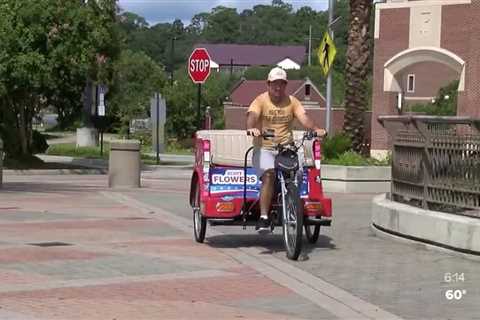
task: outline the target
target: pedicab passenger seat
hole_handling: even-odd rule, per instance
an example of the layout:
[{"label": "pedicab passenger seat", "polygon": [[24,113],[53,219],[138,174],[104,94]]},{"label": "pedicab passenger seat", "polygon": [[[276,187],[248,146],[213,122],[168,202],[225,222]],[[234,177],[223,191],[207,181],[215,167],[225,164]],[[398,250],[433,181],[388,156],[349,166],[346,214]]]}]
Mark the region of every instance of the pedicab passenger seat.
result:
[{"label": "pedicab passenger seat", "polygon": [[[197,131],[197,138],[209,140],[210,142],[210,158],[211,164],[219,166],[225,166],[244,167],[245,152],[253,145],[253,137],[247,135],[245,130],[226,129],[228,130],[203,130]],[[309,167],[313,166],[312,145],[312,141],[305,141],[304,147],[305,151],[305,165]],[[302,139],[303,131],[294,131],[294,139],[297,140]],[[252,167],[251,158],[252,152],[248,154],[247,166]]]}]

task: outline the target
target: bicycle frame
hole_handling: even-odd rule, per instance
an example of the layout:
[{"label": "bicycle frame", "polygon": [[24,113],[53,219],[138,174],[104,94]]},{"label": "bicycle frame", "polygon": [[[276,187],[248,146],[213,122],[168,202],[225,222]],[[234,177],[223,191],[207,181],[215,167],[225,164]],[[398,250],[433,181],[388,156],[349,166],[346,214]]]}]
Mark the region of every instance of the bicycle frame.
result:
[{"label": "bicycle frame", "polygon": [[286,188],[285,179],[281,171],[280,173],[279,171],[278,176],[280,180],[279,182],[281,187],[282,206],[282,217],[283,221],[289,222],[289,218],[287,216],[286,211],[287,213],[286,206],[286,201],[285,197],[287,192]]}]

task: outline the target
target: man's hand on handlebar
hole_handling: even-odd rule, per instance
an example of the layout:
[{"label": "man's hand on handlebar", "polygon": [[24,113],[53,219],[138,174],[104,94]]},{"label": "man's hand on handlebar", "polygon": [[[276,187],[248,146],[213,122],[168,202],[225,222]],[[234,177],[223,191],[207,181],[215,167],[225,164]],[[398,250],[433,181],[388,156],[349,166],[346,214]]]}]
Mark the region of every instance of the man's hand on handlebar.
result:
[{"label": "man's hand on handlebar", "polygon": [[256,128],[249,128],[251,129],[247,129],[247,135],[250,135],[256,137],[260,136],[261,134],[260,130]]},{"label": "man's hand on handlebar", "polygon": [[324,138],[325,136],[326,138],[327,133],[325,129],[317,128],[319,129],[315,129],[314,132],[316,133],[316,137],[320,139]]}]

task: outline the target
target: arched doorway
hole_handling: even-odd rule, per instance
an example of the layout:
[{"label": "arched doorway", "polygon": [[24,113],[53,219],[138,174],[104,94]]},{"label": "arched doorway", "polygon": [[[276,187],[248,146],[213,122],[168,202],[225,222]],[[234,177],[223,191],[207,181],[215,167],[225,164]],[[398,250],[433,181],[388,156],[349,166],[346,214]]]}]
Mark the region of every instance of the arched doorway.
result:
[{"label": "arched doorway", "polygon": [[447,50],[435,47],[419,47],[417,48],[404,50],[393,57],[384,64],[384,92],[401,92],[405,94],[407,104],[412,103],[428,103],[436,96],[438,89],[450,83],[455,80],[459,80],[458,91],[464,91],[465,87],[465,62],[455,54]]},{"label": "arched doorway", "polygon": [[[378,75],[383,77],[383,87],[377,87],[374,95],[376,99],[374,105],[372,123],[372,148],[371,152],[372,156],[379,158],[385,157],[390,144],[388,135],[376,120],[379,115],[390,114],[398,114],[396,97],[398,92],[402,92],[409,98],[409,94],[407,89],[408,83],[408,76],[413,73],[416,77],[417,85],[414,91],[421,90],[429,91],[428,95],[424,93],[414,98],[412,104],[417,103],[428,103],[432,102],[432,98],[436,96],[440,88],[447,85],[453,80],[459,80],[458,91],[463,92],[465,89],[465,73],[466,65],[464,60],[451,51],[436,47],[416,47],[418,48],[407,49],[400,52],[387,60],[383,65],[383,75],[379,71]],[[423,88],[427,84],[428,90],[420,87],[423,81]],[[409,101],[405,101],[408,106]]]}]

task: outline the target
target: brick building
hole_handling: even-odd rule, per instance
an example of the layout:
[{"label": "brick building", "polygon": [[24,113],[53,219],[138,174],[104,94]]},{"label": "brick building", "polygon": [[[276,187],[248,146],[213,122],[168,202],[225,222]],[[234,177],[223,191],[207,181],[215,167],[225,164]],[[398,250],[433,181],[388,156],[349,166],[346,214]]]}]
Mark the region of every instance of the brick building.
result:
[{"label": "brick building", "polygon": [[[397,114],[396,97],[398,92],[404,92],[408,101],[426,101],[442,86],[459,79],[458,114],[479,117],[480,113],[480,28],[480,0],[387,0],[375,5],[374,57],[372,131],[372,155],[382,157],[389,148],[389,136],[377,121],[378,115]],[[412,79],[414,92],[409,92],[412,87]]]}]

